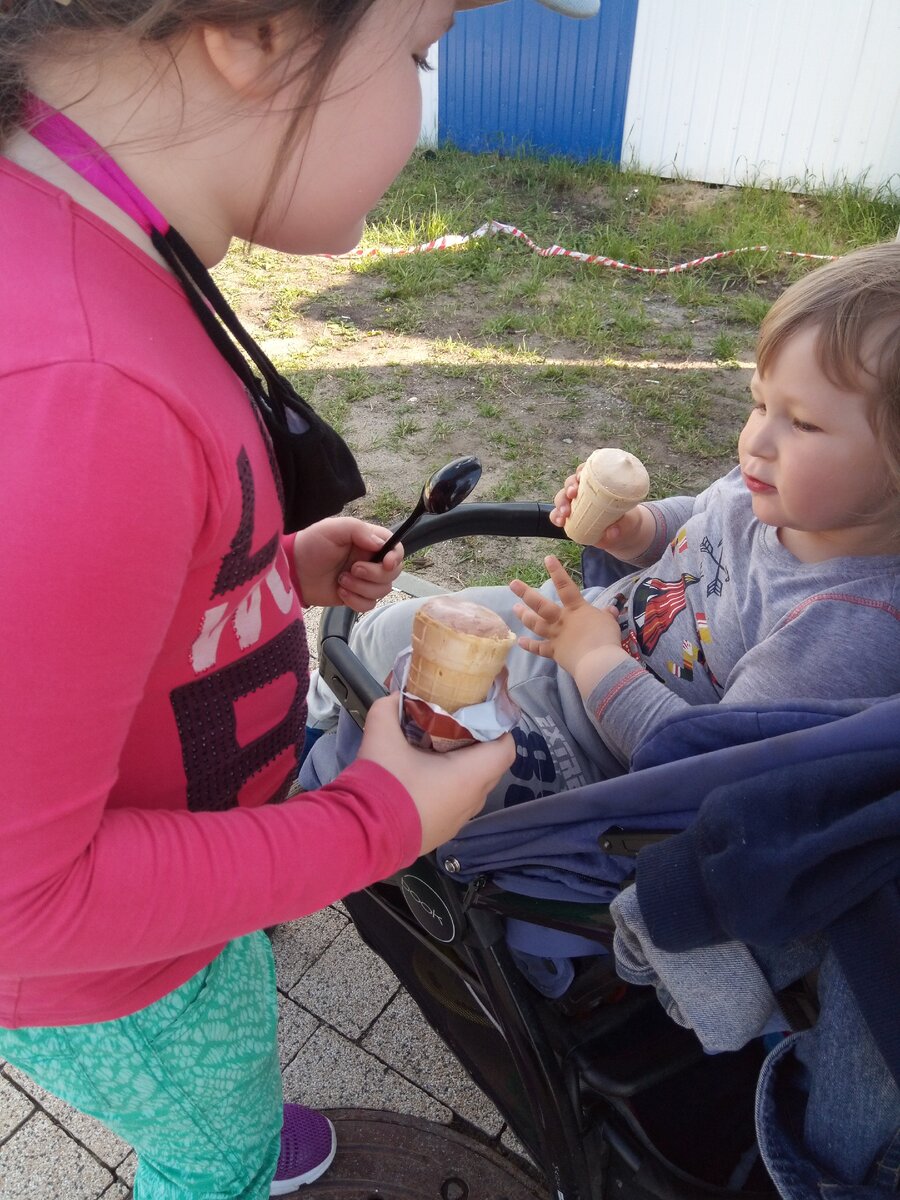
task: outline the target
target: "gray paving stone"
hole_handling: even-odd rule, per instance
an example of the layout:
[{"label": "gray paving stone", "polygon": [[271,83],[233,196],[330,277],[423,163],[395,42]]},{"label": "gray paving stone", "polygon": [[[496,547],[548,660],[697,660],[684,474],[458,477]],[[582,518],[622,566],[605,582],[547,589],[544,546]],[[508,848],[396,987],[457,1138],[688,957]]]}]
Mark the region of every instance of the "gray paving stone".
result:
[{"label": "gray paving stone", "polygon": [[405,991],[400,991],[361,1041],[361,1046],[370,1051],[470,1122],[493,1136],[499,1133],[505,1120],[494,1105],[470,1078],[435,1032],[427,1025],[417,1005]]},{"label": "gray paving stone", "polygon": [[301,977],[343,931],[347,927],[348,919],[330,907],[301,919],[278,926],[272,934],[272,944],[275,957],[277,987],[288,993]]},{"label": "gray paving stone", "polygon": [[30,1100],[6,1078],[0,1074],[0,1142],[7,1137],[34,1111],[34,1107]]},{"label": "gray paving stone", "polygon": [[279,1011],[278,1036],[280,1065],[283,1069],[295,1056],[303,1045],[315,1031],[319,1024],[315,1017],[301,1008],[291,1000],[279,993],[278,1000]]},{"label": "gray paving stone", "polygon": [[393,603],[411,596],[416,597],[422,597],[448,594],[450,589],[436,584],[431,581],[402,570],[394,582],[394,588],[391,595],[396,597]]},{"label": "gray paving stone", "polygon": [[501,1144],[533,1166],[536,1165],[529,1152],[519,1140],[507,1124],[501,1136]]},{"label": "gray paving stone", "polygon": [[399,983],[386,964],[363,943],[352,926],[348,926],[304,975],[289,996],[349,1037],[356,1038],[364,1032],[396,993]]},{"label": "gray paving stone", "polygon": [[99,1200],[129,1200],[131,1193],[131,1189],[120,1182],[116,1182],[108,1189],[103,1193]]},{"label": "gray paving stone", "polygon": [[18,1068],[7,1066],[6,1073],[18,1084],[44,1109],[68,1131],[108,1166],[115,1169],[131,1151],[129,1145],[95,1119],[82,1113],[43,1089]]},{"label": "gray paving stone", "polygon": [[284,1073],[285,1099],[319,1108],[345,1107],[382,1109],[446,1123],[452,1119],[452,1111],[409,1082],[377,1058],[331,1029],[321,1027],[306,1044]]},{"label": "gray paving stone", "polygon": [[43,1113],[38,1111],[7,1141],[0,1148],[0,1200],[97,1200],[113,1181],[112,1175],[86,1150],[69,1137]]},{"label": "gray paving stone", "polygon": [[136,1155],[132,1151],[125,1160],[118,1167],[116,1173],[118,1179],[124,1182],[130,1189],[133,1185],[137,1167]]}]

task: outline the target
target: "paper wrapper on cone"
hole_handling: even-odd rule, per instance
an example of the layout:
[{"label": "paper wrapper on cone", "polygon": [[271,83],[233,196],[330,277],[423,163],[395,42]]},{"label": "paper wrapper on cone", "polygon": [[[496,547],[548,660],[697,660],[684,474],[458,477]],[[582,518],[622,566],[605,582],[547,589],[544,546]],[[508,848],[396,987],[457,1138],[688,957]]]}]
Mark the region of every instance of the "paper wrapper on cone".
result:
[{"label": "paper wrapper on cone", "polygon": [[420,747],[443,753],[479,741],[489,741],[501,736],[515,725],[521,714],[507,692],[506,658],[516,639],[501,618],[486,608],[455,597],[437,597],[426,602],[415,614],[411,646],[399,655],[387,684],[390,690],[400,692],[400,722],[408,741]]},{"label": "paper wrapper on cone", "polygon": [[646,468],[635,456],[621,449],[606,447],[594,451],[586,462],[580,476],[578,492],[572,504],[571,513],[564,526],[566,535],[573,541],[586,546],[595,545],[602,537],[606,529],[647,496],[650,488],[650,480]]}]

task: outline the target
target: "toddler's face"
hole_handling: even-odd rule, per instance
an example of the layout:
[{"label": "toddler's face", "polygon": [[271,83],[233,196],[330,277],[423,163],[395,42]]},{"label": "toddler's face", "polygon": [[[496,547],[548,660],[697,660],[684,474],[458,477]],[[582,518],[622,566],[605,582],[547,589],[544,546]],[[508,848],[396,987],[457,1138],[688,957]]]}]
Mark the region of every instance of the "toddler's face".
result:
[{"label": "toddler's face", "polygon": [[340,253],[352,249],[360,239],[366,214],[374,207],[407,161],[418,140],[421,122],[421,91],[418,64],[424,61],[428,50],[453,24],[456,0],[375,0],[341,57],[313,119],[309,138],[296,151],[297,163],[285,168],[277,193],[256,236],[264,245],[295,253]]},{"label": "toddler's face", "polygon": [[883,553],[891,520],[879,514],[887,498],[888,474],[886,463],[870,421],[871,399],[861,392],[846,392],[823,375],[815,354],[816,327],[803,328],[787,341],[763,378],[756,371],[751,382],[753,408],[739,439],[739,460],[757,519],[779,528],[782,542],[803,561],[816,561],[841,555]]}]

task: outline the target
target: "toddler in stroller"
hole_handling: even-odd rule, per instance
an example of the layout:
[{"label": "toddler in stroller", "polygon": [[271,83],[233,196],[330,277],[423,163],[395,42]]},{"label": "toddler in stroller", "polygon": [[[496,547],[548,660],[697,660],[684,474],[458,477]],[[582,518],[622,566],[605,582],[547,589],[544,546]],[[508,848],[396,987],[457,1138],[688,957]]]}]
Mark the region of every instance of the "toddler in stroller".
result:
[{"label": "toddler in stroller", "polygon": [[[626,773],[637,745],[664,721],[704,703],[752,704],[798,696],[823,699],[887,696],[900,691],[900,624],[897,617],[900,562],[900,244],[888,243],[859,250],[808,274],[779,297],[762,324],[751,391],[754,401],[738,442],[739,465],[697,496],[675,496],[635,505],[597,543],[622,561],[608,586],[580,591],[555,559],[546,559],[553,586],[468,589],[464,596],[495,611],[521,636],[508,661],[509,691],[521,712],[513,731],[518,757],[488,799],[489,810]],[[397,655],[410,644],[414,601],[369,616],[354,636],[354,648],[378,680],[387,677]],[[310,721],[319,728],[335,719],[328,689],[310,689]],[[551,520],[563,526],[580,483],[576,474],[558,492]]]},{"label": "toddler in stroller", "polygon": [[[896,1018],[900,963],[900,747],[897,742],[900,699],[871,704],[827,702],[729,710],[707,705],[669,722],[639,746],[630,774],[481,817],[434,855],[345,902],[363,937],[390,965],[460,1061],[498,1106],[542,1170],[554,1200],[692,1200],[735,1193],[821,1200],[822,1195],[868,1200],[896,1191],[900,1145],[900,1032]],[[346,708],[332,749],[352,754],[356,721],[381,690],[346,644],[353,614],[331,609],[321,627],[321,669]],[[473,505],[423,522],[407,548],[480,532],[559,537],[546,505]],[[701,1026],[708,1048],[728,1049],[708,1054],[695,1034],[667,1017],[653,987],[621,983],[610,966],[614,927],[609,905],[631,895],[642,901],[620,916],[643,983],[653,982],[681,1008],[678,1015]],[[546,997],[554,972],[571,983],[558,998]],[[818,996],[809,1004],[809,972],[818,969]],[[691,983],[703,969],[703,989],[684,988],[682,965]],[[773,1024],[791,1035],[758,1036]],[[544,971],[523,976],[516,961]],[[637,888],[621,891],[636,870]]]},{"label": "toddler in stroller", "polygon": [[[898,700],[870,701],[900,691],[897,529],[900,457],[900,245],[868,247],[814,272],[779,298],[762,327],[752,413],[740,438],[741,467],[695,500],[678,498],[635,508],[601,544],[643,568],[596,579],[596,556],[587,555],[584,582],[608,586],[584,598],[557,565],[551,568],[559,597],[523,586],[467,594],[523,625],[511,692],[523,710],[516,763],[493,797],[493,808],[425,863],[347,902],[353,917],[541,1163],[556,1200],[596,1200],[605,1195],[687,1198],[775,1188],[790,1200],[882,1194],[900,1187],[900,1118],[897,998],[900,969]],[[554,506],[468,507],[422,529],[407,547],[475,531],[558,536],[578,479],[571,478]],[[360,722],[377,687],[349,650],[336,617],[323,623],[322,678]],[[408,604],[366,621],[353,646],[380,680],[408,640]],[[335,737],[317,742],[300,781],[315,787],[353,756],[355,728],[345,717]],[[805,1011],[796,984],[818,973],[817,1014]],[[612,966],[613,922],[620,984]]]}]

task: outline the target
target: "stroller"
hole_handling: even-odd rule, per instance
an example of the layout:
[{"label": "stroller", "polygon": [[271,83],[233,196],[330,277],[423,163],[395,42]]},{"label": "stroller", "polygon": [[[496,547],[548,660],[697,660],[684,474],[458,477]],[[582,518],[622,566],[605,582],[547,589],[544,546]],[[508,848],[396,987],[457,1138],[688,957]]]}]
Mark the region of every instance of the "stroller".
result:
[{"label": "stroller", "polygon": [[[472,821],[454,841],[392,877],[344,900],[362,939],[391,967],[441,1038],[498,1108],[542,1172],[552,1200],[699,1200],[738,1194],[748,1200],[778,1195],[755,1146],[754,1113],[757,1078],[769,1048],[761,1037],[732,1052],[707,1055],[694,1033],[669,1019],[652,988],[624,984],[615,973],[611,951],[614,928],[608,905],[631,876],[638,851],[688,826],[703,796],[661,814],[658,796],[679,793],[667,783],[696,764],[683,756],[716,746],[690,745],[692,730],[683,728],[641,746],[635,771],[620,779],[615,794],[618,811],[597,815],[596,785],[549,798],[553,813],[538,800]],[[563,538],[544,503],[467,504],[443,515],[424,517],[405,541],[408,552],[465,535]],[[346,609],[330,609],[320,625],[320,672],[349,715],[361,727],[369,706],[384,692],[347,645],[355,615]],[[762,751],[760,738],[798,727],[754,712],[745,745],[704,756],[701,794],[720,782],[751,775]],[[803,981],[779,999],[795,1030],[813,1022],[815,1008]],[[823,704],[822,720],[839,720],[841,712]],[[585,557],[585,584],[597,565]],[[503,830],[513,812],[519,832]]]}]

